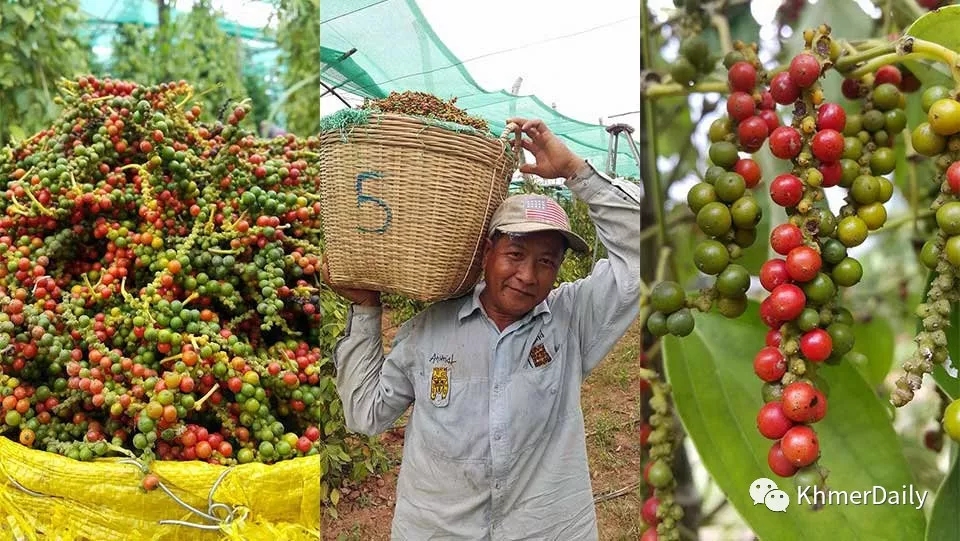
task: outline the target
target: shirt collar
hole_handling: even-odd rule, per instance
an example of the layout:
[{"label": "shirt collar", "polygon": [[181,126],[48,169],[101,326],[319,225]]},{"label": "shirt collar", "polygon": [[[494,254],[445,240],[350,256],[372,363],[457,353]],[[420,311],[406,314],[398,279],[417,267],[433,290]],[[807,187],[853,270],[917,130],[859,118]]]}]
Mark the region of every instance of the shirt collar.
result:
[{"label": "shirt collar", "polygon": [[[458,318],[461,321],[478,311],[482,311],[482,305],[479,298],[486,285],[485,281],[481,280],[474,288],[472,295],[463,297],[464,301],[458,313]],[[550,311],[548,301],[550,297],[537,305],[525,316],[520,320],[525,322],[542,314],[550,315]]]}]

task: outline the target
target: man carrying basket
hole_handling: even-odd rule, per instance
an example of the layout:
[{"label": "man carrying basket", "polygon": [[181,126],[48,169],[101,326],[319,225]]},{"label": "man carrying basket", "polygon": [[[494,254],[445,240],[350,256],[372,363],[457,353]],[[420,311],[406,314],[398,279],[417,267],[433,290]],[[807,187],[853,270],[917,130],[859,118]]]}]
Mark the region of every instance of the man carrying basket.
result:
[{"label": "man carrying basket", "polygon": [[589,206],[589,213],[609,258],[598,261],[589,277],[552,289],[566,250],[589,251],[583,239],[571,231],[567,215],[553,199],[535,194],[508,197],[493,215],[483,258],[484,278],[469,295],[433,304],[400,327],[389,355],[383,356],[380,292],[334,288],[351,302],[345,333],[335,347],[336,381],[348,429],[370,435],[386,432],[412,403],[413,413],[407,426],[391,538],[414,541],[433,539],[511,539],[594,540],[598,535],[588,464],[580,385],[634,322],[639,309],[640,236],[640,190],[633,184],[609,178],[574,153],[539,120],[511,119],[526,134],[521,145],[533,154],[536,163],[521,165],[521,171],[547,178],[564,178],[566,186]]}]

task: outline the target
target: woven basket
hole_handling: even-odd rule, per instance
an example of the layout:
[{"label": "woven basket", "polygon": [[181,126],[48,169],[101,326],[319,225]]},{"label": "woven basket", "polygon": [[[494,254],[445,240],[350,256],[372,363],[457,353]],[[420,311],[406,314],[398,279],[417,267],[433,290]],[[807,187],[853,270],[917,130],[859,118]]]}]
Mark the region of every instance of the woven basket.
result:
[{"label": "woven basket", "polygon": [[[459,133],[411,116],[373,113],[367,123],[352,126],[346,133],[327,132],[320,135],[320,166],[323,228],[331,285],[400,294],[407,297],[428,302],[459,296],[473,288],[480,278],[482,248],[490,218],[507,194],[509,182],[521,153],[519,127],[510,123],[499,139],[472,133]],[[511,131],[516,133],[512,149],[508,137]]]}]

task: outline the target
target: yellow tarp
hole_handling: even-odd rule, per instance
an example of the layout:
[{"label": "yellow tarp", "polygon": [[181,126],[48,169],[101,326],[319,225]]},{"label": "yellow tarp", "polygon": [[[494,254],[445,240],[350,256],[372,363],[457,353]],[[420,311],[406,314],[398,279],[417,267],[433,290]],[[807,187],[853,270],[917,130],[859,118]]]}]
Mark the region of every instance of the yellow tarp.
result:
[{"label": "yellow tarp", "polygon": [[217,527],[218,523],[200,517],[177,502],[161,489],[145,492],[141,487],[142,473],[137,465],[112,458],[82,463],[53,453],[29,449],[0,436],[0,540],[125,541],[198,541],[227,539],[239,541],[314,541],[320,538],[321,505],[320,500],[321,459],[319,455],[298,458],[269,465],[255,463],[233,466],[227,471],[212,495],[214,513],[209,513],[211,490],[227,468],[202,462],[153,462],[150,469],[174,495],[197,510],[222,518],[227,515],[225,506],[233,509],[235,519],[228,524],[221,522],[217,530],[205,530],[182,525],[159,524],[166,520],[176,520]]}]

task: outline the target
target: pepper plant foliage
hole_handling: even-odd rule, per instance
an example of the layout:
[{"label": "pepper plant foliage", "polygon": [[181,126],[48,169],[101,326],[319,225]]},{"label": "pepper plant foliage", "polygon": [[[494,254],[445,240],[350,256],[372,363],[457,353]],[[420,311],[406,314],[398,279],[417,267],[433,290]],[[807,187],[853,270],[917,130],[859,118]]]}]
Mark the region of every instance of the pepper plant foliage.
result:
[{"label": "pepper plant foliage", "polygon": [[86,71],[89,47],[77,36],[82,23],[77,1],[20,0],[16,2],[0,2],[0,145],[5,145],[13,138],[20,139],[41,129],[57,115],[58,108],[54,102],[58,80],[63,77],[69,78]]},{"label": "pepper plant foliage", "polygon": [[319,77],[320,69],[320,0],[283,0],[279,7],[279,26],[277,34],[277,41],[281,50],[280,61],[283,68],[281,75],[282,86],[286,89],[281,98],[281,105],[287,131],[304,136],[315,134],[319,131],[321,86]]},{"label": "pepper plant foliage", "polygon": [[[872,17],[853,2],[784,2],[775,25],[790,28],[792,36],[774,44],[734,31],[749,27],[730,18],[723,2],[687,1],[660,16],[660,35],[645,34],[645,42],[667,41],[643,87],[647,101],[687,99],[691,130],[681,118],[681,130],[693,138],[698,158],[690,168],[687,151],[666,145],[678,169],[659,173],[673,182],[654,184],[674,199],[662,212],[673,260],[644,291],[641,320],[652,335],[662,337],[662,371],[671,387],[671,402],[709,474],[738,514],[738,525],[765,539],[960,539],[956,516],[960,419],[955,363],[960,359],[960,95],[959,5],[928,12],[912,0],[877,2],[881,15]],[[750,488],[760,478],[770,478],[791,499],[787,508],[774,513]],[[644,515],[659,539],[678,539],[679,514],[661,505],[659,512]],[[677,129],[662,124],[651,131],[660,144],[677,140]],[[659,479],[655,493],[660,502],[672,500],[676,484]],[[656,431],[649,437],[653,449],[677,435],[670,430]],[[866,492],[878,500],[855,506],[841,497]],[[704,28],[717,28],[719,47],[711,47],[703,37]],[[701,106],[722,95],[716,111]]]},{"label": "pepper plant foliage", "polygon": [[[195,2],[190,12],[165,24],[151,28],[134,24],[123,24],[118,27],[110,62],[105,74],[115,78],[149,84],[181,80],[189,81],[198,90],[194,100],[201,105],[201,120],[210,121],[218,118],[229,104],[241,101],[248,97],[243,78],[244,51],[242,43],[222,30],[217,21],[221,14],[214,10],[208,0]],[[249,119],[245,125],[252,125],[255,119]]]}]

